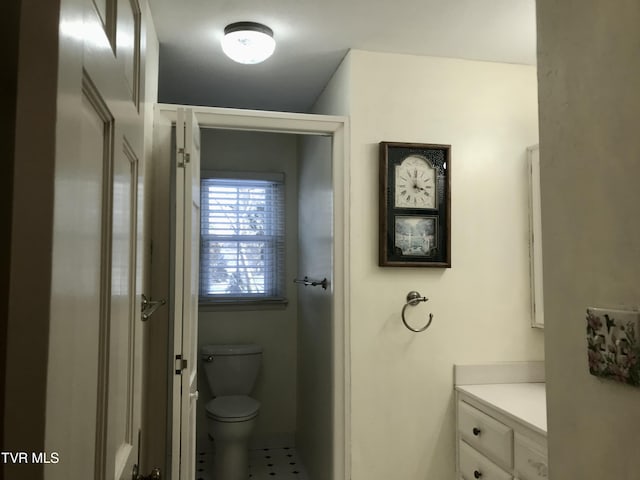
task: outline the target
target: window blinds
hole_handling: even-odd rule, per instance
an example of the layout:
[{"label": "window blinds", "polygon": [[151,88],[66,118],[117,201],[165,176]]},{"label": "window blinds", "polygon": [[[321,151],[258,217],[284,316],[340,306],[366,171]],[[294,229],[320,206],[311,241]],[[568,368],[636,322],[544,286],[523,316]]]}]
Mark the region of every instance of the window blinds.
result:
[{"label": "window blinds", "polygon": [[200,262],[200,300],[267,299],[283,297],[284,257],[284,195],[282,182],[250,179],[202,178],[201,183],[201,239]]}]

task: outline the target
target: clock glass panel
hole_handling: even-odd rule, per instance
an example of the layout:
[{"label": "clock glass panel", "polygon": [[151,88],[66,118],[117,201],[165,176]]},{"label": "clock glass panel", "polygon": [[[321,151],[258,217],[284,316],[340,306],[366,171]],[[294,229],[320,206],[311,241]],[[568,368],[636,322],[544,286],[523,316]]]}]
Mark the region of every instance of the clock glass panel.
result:
[{"label": "clock glass panel", "polygon": [[395,165],[395,176],[394,180],[395,192],[395,208],[412,208],[433,209],[437,209],[437,191],[436,170],[426,158],[415,155],[410,155],[403,160],[400,164]]}]

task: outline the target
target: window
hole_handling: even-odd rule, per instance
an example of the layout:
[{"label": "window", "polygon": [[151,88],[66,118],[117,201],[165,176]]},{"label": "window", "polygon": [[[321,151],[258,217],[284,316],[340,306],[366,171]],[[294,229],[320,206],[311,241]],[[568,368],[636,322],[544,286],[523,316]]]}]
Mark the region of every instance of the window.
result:
[{"label": "window", "polygon": [[224,178],[220,174],[201,179],[201,242],[200,265],[200,303],[283,300],[284,252],[284,196],[283,174],[250,178]]}]

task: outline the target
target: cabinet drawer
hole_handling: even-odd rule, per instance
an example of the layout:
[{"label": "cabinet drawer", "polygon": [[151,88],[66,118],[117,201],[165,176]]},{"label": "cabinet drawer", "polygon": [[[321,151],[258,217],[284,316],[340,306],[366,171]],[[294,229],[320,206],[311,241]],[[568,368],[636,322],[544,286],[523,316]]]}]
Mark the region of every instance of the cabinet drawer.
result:
[{"label": "cabinet drawer", "polygon": [[548,478],[548,465],[546,448],[517,433],[515,435],[514,455],[515,463],[515,474],[522,480],[542,480]]},{"label": "cabinet drawer", "polygon": [[465,480],[473,480],[477,479],[486,480],[512,480],[512,476],[499,467],[463,441],[459,441],[459,463],[460,473]]},{"label": "cabinet drawer", "polygon": [[513,433],[512,429],[477,409],[464,402],[460,401],[458,404],[458,430],[467,443],[475,448],[506,468],[511,469],[513,465]]}]

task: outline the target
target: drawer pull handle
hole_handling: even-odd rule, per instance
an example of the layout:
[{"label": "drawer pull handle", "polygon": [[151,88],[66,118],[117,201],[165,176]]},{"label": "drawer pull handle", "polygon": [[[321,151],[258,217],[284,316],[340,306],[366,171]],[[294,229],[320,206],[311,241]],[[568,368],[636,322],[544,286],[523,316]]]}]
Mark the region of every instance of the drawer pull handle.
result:
[{"label": "drawer pull handle", "polygon": [[[479,436],[481,432],[481,429],[480,429],[476,427],[474,427],[472,431],[474,436]],[[478,478],[477,476],[476,478]]]},{"label": "drawer pull handle", "polygon": [[474,476],[477,480],[478,479],[482,477],[482,473],[480,471],[476,470],[474,472]]}]

